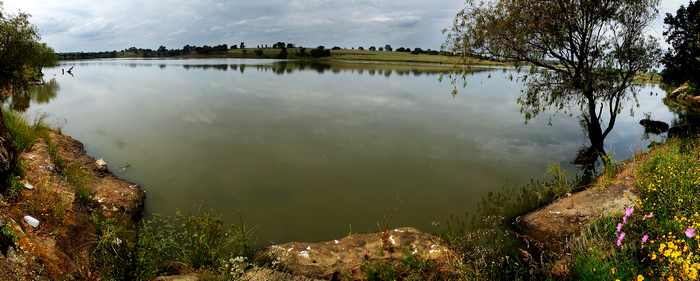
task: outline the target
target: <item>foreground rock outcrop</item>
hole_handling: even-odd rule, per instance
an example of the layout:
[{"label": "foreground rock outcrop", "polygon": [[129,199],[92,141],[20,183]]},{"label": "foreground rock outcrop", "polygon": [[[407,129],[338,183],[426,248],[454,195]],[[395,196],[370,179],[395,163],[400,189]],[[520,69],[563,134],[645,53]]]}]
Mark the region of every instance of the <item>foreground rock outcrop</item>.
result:
[{"label": "foreground rock outcrop", "polygon": [[[99,276],[90,263],[92,250],[97,242],[97,218],[110,218],[127,228],[133,230],[142,210],[144,199],[144,193],[137,185],[117,178],[108,171],[98,169],[95,159],[85,154],[83,145],[70,137],[51,130],[48,134],[56,150],[52,151],[46,141],[42,140],[37,141],[30,150],[20,155],[19,159],[24,171],[24,176],[18,180],[22,188],[15,187],[15,195],[0,199],[0,220],[4,221],[13,231],[17,239],[15,245],[9,249],[7,255],[0,255],[0,280],[98,280]],[[30,216],[39,220],[39,224],[36,228],[27,223],[25,216]],[[60,158],[60,166],[55,162]]]},{"label": "foreground rock outcrop", "polygon": [[338,240],[314,243],[295,242],[271,246],[263,250],[259,255],[272,260],[291,274],[326,280],[360,280],[365,277],[361,267],[368,263],[385,263],[400,262],[410,255],[417,258],[434,262],[440,270],[451,273],[451,262],[455,255],[439,238],[419,231],[413,228],[399,228],[378,233],[364,234],[354,234]]}]

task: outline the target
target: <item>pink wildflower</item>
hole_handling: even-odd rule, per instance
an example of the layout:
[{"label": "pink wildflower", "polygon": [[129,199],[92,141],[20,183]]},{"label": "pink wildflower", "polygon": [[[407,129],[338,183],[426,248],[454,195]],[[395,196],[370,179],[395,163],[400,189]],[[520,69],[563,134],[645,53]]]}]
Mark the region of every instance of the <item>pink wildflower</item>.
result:
[{"label": "pink wildflower", "polygon": [[618,223],[616,227],[616,233],[619,234],[622,230],[623,225],[622,223]]},{"label": "pink wildflower", "polygon": [[622,243],[625,237],[625,233],[623,232],[621,232],[618,236],[616,243],[617,246],[620,247],[622,246]]},{"label": "pink wildflower", "polygon": [[623,224],[627,224],[629,217],[633,214],[634,208],[632,207],[625,209],[625,213],[623,217]]},{"label": "pink wildflower", "polygon": [[686,237],[691,238],[692,238],[696,236],[696,229],[694,228],[689,228],[687,229],[686,229],[685,233]]},{"label": "pink wildflower", "polygon": [[646,243],[647,241],[648,243],[649,235],[645,233],[642,237],[641,242],[642,243]]}]

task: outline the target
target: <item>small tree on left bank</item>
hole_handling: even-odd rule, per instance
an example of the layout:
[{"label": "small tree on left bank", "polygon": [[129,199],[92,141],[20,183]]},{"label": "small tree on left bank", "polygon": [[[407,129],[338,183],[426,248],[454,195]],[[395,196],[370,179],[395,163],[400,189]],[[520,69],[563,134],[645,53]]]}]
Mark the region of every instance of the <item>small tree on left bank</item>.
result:
[{"label": "small tree on left bank", "polygon": [[[29,84],[42,78],[41,68],[57,64],[57,57],[53,50],[45,44],[40,42],[40,37],[36,27],[30,23],[28,14],[20,13],[14,15],[6,14],[0,1],[0,102],[4,103],[4,100],[12,95],[20,94],[26,91]],[[14,169],[17,152],[11,135],[5,125],[3,113],[0,109],[0,191],[4,190],[9,176]]]}]

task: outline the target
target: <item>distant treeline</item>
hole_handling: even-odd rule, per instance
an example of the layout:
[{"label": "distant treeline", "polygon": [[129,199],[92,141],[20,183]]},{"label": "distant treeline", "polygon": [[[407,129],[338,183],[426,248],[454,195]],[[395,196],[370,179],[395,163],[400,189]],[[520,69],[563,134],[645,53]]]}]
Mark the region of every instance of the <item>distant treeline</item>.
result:
[{"label": "distant treeline", "polygon": [[[331,56],[331,50],[342,50],[343,48],[336,46],[330,49],[320,46],[312,48],[299,47],[292,43],[278,42],[271,45],[259,45],[255,48],[247,48],[244,41],[239,44],[230,45],[224,44],[213,46],[197,46],[187,45],[179,49],[169,49],[164,46],[160,46],[157,50],[139,48],[133,47],[119,51],[87,52],[76,52],[58,53],[59,59],[64,60],[92,59],[107,58],[127,58],[131,57],[150,58],[201,56],[214,56],[233,57],[256,58],[319,58]],[[390,52],[399,52],[415,54],[446,55],[453,55],[450,53],[437,51],[428,49],[424,50],[420,48],[413,49],[409,48],[401,47],[394,50],[390,44],[383,47],[379,47],[371,46],[366,49],[361,46],[357,48],[352,47],[351,50]],[[273,54],[263,51],[266,49],[275,49],[280,50]],[[295,50],[291,52],[287,49]]]},{"label": "distant treeline", "polygon": [[196,54],[204,55],[221,54],[226,54],[229,49],[228,45],[222,44],[223,45],[211,46],[193,46],[187,45],[180,49],[169,49],[164,46],[160,46],[157,50],[139,48],[133,47],[119,51],[89,52],[79,52],[59,53],[59,58],[63,60],[82,59],[109,58],[132,57],[157,58],[158,57],[174,57],[191,55]]}]

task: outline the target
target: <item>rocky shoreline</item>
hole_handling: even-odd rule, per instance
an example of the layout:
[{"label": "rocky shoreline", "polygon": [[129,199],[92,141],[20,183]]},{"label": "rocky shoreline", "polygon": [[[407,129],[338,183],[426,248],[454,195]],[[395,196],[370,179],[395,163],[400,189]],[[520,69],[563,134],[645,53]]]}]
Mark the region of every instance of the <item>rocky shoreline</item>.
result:
[{"label": "rocky shoreline", "polygon": [[[24,172],[22,177],[15,180],[24,187],[16,192],[15,198],[1,198],[0,203],[0,220],[13,231],[16,238],[15,247],[9,247],[5,256],[0,255],[0,280],[92,280],[100,277],[90,263],[90,255],[95,246],[99,221],[94,218],[109,219],[134,232],[143,210],[145,194],[138,185],[118,178],[96,160],[86,154],[82,143],[57,131],[50,130],[47,134],[53,144],[49,145],[46,140],[40,139],[27,151],[18,156]],[[60,169],[74,169],[80,176],[74,179],[66,177]],[[36,219],[39,223],[36,227],[29,224],[26,216]],[[77,189],[76,185],[84,186],[86,190]],[[57,165],[54,159],[61,159],[61,164]],[[89,193],[90,199],[86,200],[84,193]],[[77,180],[81,183],[72,182]]]},{"label": "rocky shoreline", "polygon": [[[27,151],[19,156],[24,176],[15,180],[22,187],[14,197],[0,198],[0,225],[11,228],[18,240],[0,256],[0,280],[100,280],[101,272],[91,262],[91,254],[97,242],[100,220],[111,220],[133,233],[134,242],[144,206],[145,193],[138,185],[118,178],[109,171],[105,162],[87,155],[82,143],[55,130],[48,130],[46,139],[41,138]],[[364,278],[364,266],[374,263],[397,264],[412,256],[436,264],[434,270],[448,276],[460,262],[459,257],[438,237],[407,227],[366,234],[352,234],[337,240],[322,242],[293,242],[265,247],[257,252],[255,260],[263,260],[264,267],[254,266],[244,273],[242,280],[360,280]],[[649,153],[638,155],[622,164],[613,178],[600,177],[590,188],[567,196],[522,216],[517,221],[522,239],[529,247],[521,253],[528,256],[534,252],[546,252],[561,257],[552,270],[554,276],[565,277],[568,273],[569,257],[567,241],[589,223],[604,216],[614,215],[635,204],[637,199],[634,183],[636,170]],[[179,275],[159,277],[155,280],[199,280],[203,277],[195,272],[184,271]],[[77,186],[89,187],[90,200],[86,200]],[[81,178],[75,179],[67,175],[69,169],[78,170]],[[38,225],[28,220],[26,216],[37,219]]]},{"label": "rocky shoreline", "polygon": [[[48,130],[46,139],[40,138],[30,149],[18,156],[24,172],[22,177],[15,179],[22,187],[13,198],[0,198],[0,222],[11,229],[17,240],[0,258],[0,280],[100,280],[100,271],[91,264],[91,255],[97,243],[100,220],[111,220],[133,233],[132,238],[136,239],[137,226],[141,219],[144,206],[145,193],[139,185],[119,178],[110,172],[104,161],[87,155],[82,143],[56,130]],[[362,279],[362,266],[370,262],[398,263],[411,255],[434,262],[442,271],[449,272],[456,255],[438,238],[411,228],[399,228],[377,233],[363,234],[352,234],[338,240],[314,243],[294,242],[266,247],[258,252],[257,257],[274,261],[275,266],[250,268],[243,276],[243,280],[324,280],[339,278]],[[199,280],[201,275],[185,272],[181,275],[160,277],[155,280]],[[68,169],[79,171],[79,180],[66,175]],[[86,203],[84,191],[75,186],[88,187],[89,199]],[[38,225],[34,226],[25,216],[38,220]]]}]

